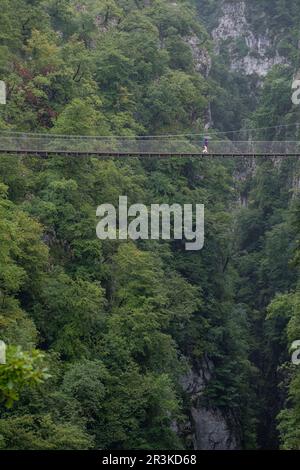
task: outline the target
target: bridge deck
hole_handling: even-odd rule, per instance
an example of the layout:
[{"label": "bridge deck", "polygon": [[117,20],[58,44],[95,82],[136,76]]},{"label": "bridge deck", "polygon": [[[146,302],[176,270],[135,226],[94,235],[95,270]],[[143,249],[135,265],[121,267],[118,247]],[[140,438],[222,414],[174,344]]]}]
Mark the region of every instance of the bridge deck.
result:
[{"label": "bridge deck", "polygon": [[209,145],[208,154],[202,154],[202,142],[187,139],[183,140],[166,138],[117,138],[111,137],[107,138],[101,137],[71,136],[17,133],[0,133],[0,154],[13,154],[46,156],[51,155],[78,156],[123,157],[158,157],[162,158],[174,156],[183,157],[281,157],[293,156],[300,157],[300,141],[278,141],[274,142],[258,141],[211,141]]},{"label": "bridge deck", "polygon": [[186,153],[180,152],[165,153],[161,152],[152,152],[154,153],[146,152],[105,152],[99,151],[89,152],[67,151],[48,151],[26,150],[4,150],[0,149],[0,154],[15,155],[25,155],[36,156],[45,158],[52,155],[70,157],[100,157],[104,159],[111,158],[168,158],[172,157],[185,158],[199,158],[203,159],[212,158],[241,158],[239,157],[248,158],[284,158],[293,157],[300,158],[300,152],[295,154],[293,153],[283,154],[249,153],[229,153],[231,154],[224,153],[220,154],[208,152],[207,154],[190,152]]}]

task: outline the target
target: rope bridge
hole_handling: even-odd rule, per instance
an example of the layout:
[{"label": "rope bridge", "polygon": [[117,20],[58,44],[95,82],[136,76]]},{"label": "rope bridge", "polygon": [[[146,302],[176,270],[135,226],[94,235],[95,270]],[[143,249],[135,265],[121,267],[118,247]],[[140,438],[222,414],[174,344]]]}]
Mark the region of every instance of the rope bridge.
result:
[{"label": "rope bridge", "polygon": [[199,157],[203,158],[212,157],[286,157],[293,156],[300,157],[300,141],[248,141],[210,140],[208,147],[208,153],[203,154],[202,142],[198,139],[185,139],[161,137],[99,137],[63,135],[17,133],[9,133],[1,132],[0,137],[0,154],[29,155],[34,155],[45,157],[52,155],[75,156],[124,157]]}]

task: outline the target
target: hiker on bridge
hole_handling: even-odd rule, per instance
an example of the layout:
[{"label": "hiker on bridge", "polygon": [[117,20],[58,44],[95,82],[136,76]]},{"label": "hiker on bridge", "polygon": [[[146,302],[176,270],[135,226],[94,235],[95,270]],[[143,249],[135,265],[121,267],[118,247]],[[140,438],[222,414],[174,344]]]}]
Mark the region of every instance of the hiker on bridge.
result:
[{"label": "hiker on bridge", "polygon": [[204,138],[203,148],[203,152],[201,153],[206,154],[208,153],[208,145],[209,141],[207,137]]}]

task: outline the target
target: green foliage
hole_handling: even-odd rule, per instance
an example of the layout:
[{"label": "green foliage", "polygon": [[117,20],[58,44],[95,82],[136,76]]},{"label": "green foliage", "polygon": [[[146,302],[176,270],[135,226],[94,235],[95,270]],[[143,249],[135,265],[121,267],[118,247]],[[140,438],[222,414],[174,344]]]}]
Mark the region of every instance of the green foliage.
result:
[{"label": "green foliage", "polygon": [[60,423],[53,421],[50,414],[39,416],[25,415],[19,416],[11,416],[4,419],[0,419],[0,448],[7,450],[17,450],[21,449],[28,450],[85,450],[92,447],[93,441],[91,437],[78,426],[67,423]]},{"label": "green foliage", "polygon": [[[299,333],[298,267],[300,256],[298,232],[300,224],[298,195],[294,192],[299,166],[288,159],[279,165],[261,160],[251,171],[240,162],[182,160],[106,161],[94,158],[74,159],[0,156],[0,336],[10,345],[7,364],[0,367],[0,387],[2,403],[14,408],[0,410],[0,448],[9,449],[181,449],[190,446],[185,430],[193,426],[192,406],[220,410],[243,448],[267,447],[278,443],[274,420],[279,411],[279,429],[282,448],[299,448],[299,373],[284,366],[289,357],[289,346]],[[289,98],[293,69],[288,66],[275,66],[258,91],[255,80],[230,71],[228,48],[222,48],[218,57],[214,56],[206,28],[214,29],[222,2],[169,2],[162,0],[139,2],[116,0],[52,0],[48,1],[2,0],[0,23],[0,75],[8,82],[8,104],[0,109],[0,129],[61,134],[128,136],[171,133],[202,133],[210,104],[216,129],[238,128],[245,122],[252,128],[294,122],[299,114]],[[119,195],[127,195],[130,203],[205,203],[205,250],[195,253],[185,252],[183,242],[137,241],[101,241],[96,238],[96,206],[108,202],[117,206]],[[288,12],[284,0],[265,1],[247,4],[247,20],[265,32],[265,15],[269,16],[271,34],[277,31],[280,50],[296,64],[297,54],[296,1],[290,2]],[[182,387],[183,377],[204,373],[207,359],[212,369],[204,391],[195,397]],[[235,43],[234,53],[241,58],[249,52],[243,37]],[[296,135],[265,130],[259,138],[280,139]],[[284,399],[280,395],[278,366],[283,369]],[[277,27],[289,28],[288,45]],[[208,69],[212,58],[211,78],[198,71]],[[199,44],[199,58],[190,44]],[[236,206],[239,196],[244,200],[244,207]]]},{"label": "green foliage", "polygon": [[44,355],[35,349],[28,353],[21,350],[22,348],[8,347],[6,355],[6,364],[1,365],[0,370],[0,401],[5,404],[8,408],[12,407],[14,402],[19,399],[20,393],[24,387],[33,387],[47,379],[49,375],[47,372],[47,368],[43,366]]}]

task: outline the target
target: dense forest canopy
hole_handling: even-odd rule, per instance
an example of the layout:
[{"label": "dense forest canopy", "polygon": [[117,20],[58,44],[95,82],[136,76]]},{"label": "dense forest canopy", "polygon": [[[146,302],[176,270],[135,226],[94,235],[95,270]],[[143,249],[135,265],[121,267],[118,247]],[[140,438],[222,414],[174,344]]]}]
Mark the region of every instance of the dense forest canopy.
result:
[{"label": "dense forest canopy", "polygon": [[[162,160],[102,160],[95,158],[68,159],[58,156],[47,158],[0,155],[0,339],[8,344],[6,365],[0,365],[0,449],[137,449],[266,448],[300,449],[300,368],[291,363],[291,344],[300,338],[300,302],[299,285],[300,243],[299,160],[292,158],[269,160],[176,159]],[[260,140],[298,138],[299,127],[276,128],[300,122],[299,108],[291,103],[291,85],[299,65],[299,33],[300,11],[295,0],[250,1],[180,0],[0,0],[0,77],[7,85],[7,104],[0,106],[0,132],[24,132],[75,135],[133,136],[175,134],[200,134],[209,124],[212,135],[233,129],[271,128],[252,132]],[[126,195],[130,203],[205,204],[205,248],[198,252],[187,252],[182,241],[101,241],[95,236],[97,205],[108,202],[117,206],[119,195]],[[230,66],[229,48],[235,60],[244,60],[249,52],[246,38],[238,38],[230,49],[226,38],[216,50],[213,37],[225,4],[246,4],[245,21],[258,34],[269,32],[273,49],[268,51],[285,59],[273,65],[265,76],[246,75]],[[221,443],[207,441],[201,422],[204,416],[224,430]]]}]

